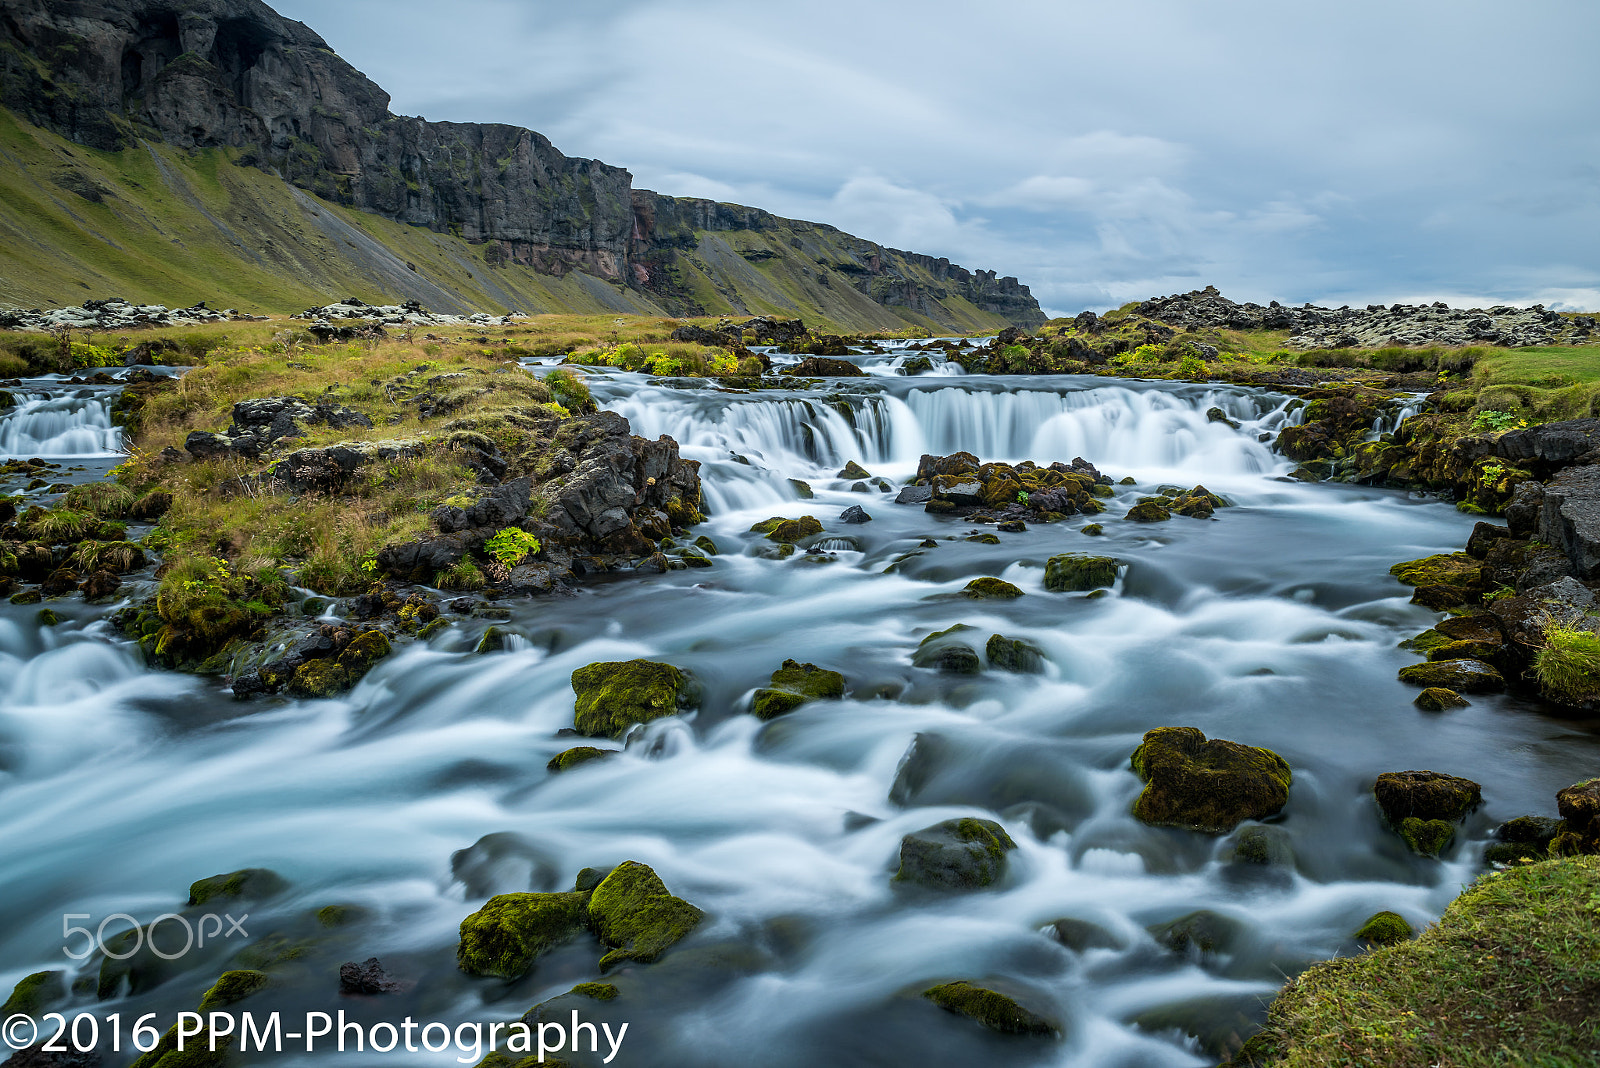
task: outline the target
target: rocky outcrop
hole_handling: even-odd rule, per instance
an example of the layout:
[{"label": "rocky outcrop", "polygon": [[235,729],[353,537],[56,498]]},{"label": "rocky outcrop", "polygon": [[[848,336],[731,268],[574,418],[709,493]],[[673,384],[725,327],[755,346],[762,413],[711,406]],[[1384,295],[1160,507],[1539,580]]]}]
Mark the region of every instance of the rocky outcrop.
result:
[{"label": "rocky outcrop", "polygon": [[1097,514],[1105,509],[1098,498],[1111,495],[1108,478],[1081,456],[1068,464],[1057,461],[1045,467],[1027,461],[1021,464],[983,463],[970,453],[961,452],[945,456],[922,455],[913,484],[897,495],[897,503],[922,503],[927,512],[991,518],[1001,523],[1013,520],[1053,521],[1077,514]]},{"label": "rocky outcrop", "polygon": [[[699,313],[694,288],[675,282],[680,264],[698,249],[703,234],[742,231],[824,235],[831,249],[826,271],[885,307],[953,323],[959,318],[943,302],[962,303],[1020,323],[1044,322],[1038,303],[1019,281],[851,238],[830,227],[784,219],[758,209],[636,190],[628,171],[595,160],[567,157],[537,132],[510,125],[442,122],[391,114],[388,94],[333,52],[314,30],[279,15],[259,0],[104,0],[91,6],[55,0],[0,0],[0,102],[23,118],[91,148],[113,151],[153,138],[185,149],[234,149],[238,163],[267,169],[327,200],[484,245],[488,268],[515,265],[558,276],[576,270],[630,287],[651,302],[679,313]],[[104,195],[79,180],[84,197]]]},{"label": "rocky outcrop", "polygon": [[1566,318],[1537,304],[1525,310],[1501,305],[1488,309],[1453,309],[1440,301],[1430,305],[1369,305],[1364,308],[1285,307],[1274,301],[1265,307],[1252,303],[1238,304],[1222,296],[1214,286],[1201,290],[1147,300],[1137,306],[1138,314],[1188,331],[1212,328],[1245,329],[1289,329],[1289,346],[1308,349],[1357,347],[1494,345],[1508,347],[1556,344],[1588,344],[1597,325],[1593,316]]}]

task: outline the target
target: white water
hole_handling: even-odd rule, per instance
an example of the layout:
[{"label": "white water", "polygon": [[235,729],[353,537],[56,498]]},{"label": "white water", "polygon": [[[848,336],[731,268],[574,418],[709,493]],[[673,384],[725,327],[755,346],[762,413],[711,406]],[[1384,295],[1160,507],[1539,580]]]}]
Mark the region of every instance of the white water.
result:
[{"label": "white water", "polygon": [[110,422],[110,409],[115,396],[104,389],[83,387],[70,390],[13,391],[16,406],[0,413],[0,458],[83,458],[116,456],[121,453],[121,430]]},{"label": "white water", "polygon": [[[39,629],[31,607],[0,606],[0,984],[62,965],[61,914],[126,912],[143,921],[180,907],[189,881],[246,866],[271,866],[293,884],[281,899],[252,907],[254,937],[285,931],[314,945],[243,1009],[341,1008],[361,1019],[503,1020],[596,975],[592,944],[557,951],[516,984],[467,979],[454,970],[455,927],[491,893],[567,887],[580,868],[641,859],[711,919],[660,963],[622,970],[616,1002],[580,1005],[586,1018],[631,1022],[621,1066],[973,1065],[1172,1066],[1214,1063],[1189,1035],[1141,1014],[1215,999],[1172,1017],[1202,1032],[1256,1016],[1285,973],[1356,946],[1347,937],[1371,912],[1391,908],[1418,925],[1434,918],[1475,870],[1476,849],[1495,820],[1549,810],[1553,791],[1583,776],[1600,752],[1592,739],[1497,696],[1445,717],[1418,714],[1394,671],[1414,658],[1393,645],[1433,621],[1386,572],[1390,562],[1459,547],[1472,521],[1447,506],[1391,491],[1279,481],[1286,466],[1256,439],[1285,422],[1283,398],[1237,389],[1056,379],[888,378],[800,395],[678,389],[619,374],[592,384],[643,435],[673,434],[704,467],[715,567],[592,584],[574,598],[514,603],[506,652],[471,656],[483,619],[402,649],[342,700],[232,703],[216,681],[151,671],[75,597],[55,602],[66,622]],[[1277,750],[1296,770],[1283,827],[1296,863],[1279,873],[1241,872],[1219,860],[1217,839],[1139,825],[1127,811],[1140,786],[1125,764],[1144,730],[1169,723]],[[1004,536],[998,546],[961,541],[973,526],[850,490],[833,472],[852,458],[889,477],[910,473],[921,453],[963,449],[986,459],[1091,460],[1110,476],[1140,479],[1108,502],[1103,538],[1084,538],[1079,519]],[[550,776],[544,762],[570,744],[574,668],[641,655],[692,669],[706,690],[699,713],[650,725],[621,756]],[[1444,863],[1413,858],[1378,823],[1367,790],[1377,772],[1416,766],[1468,775],[1484,785],[1486,805]],[[959,814],[1001,820],[1019,846],[999,887],[970,895],[907,894],[890,883],[901,835]],[[917,991],[957,977],[1005,984],[1066,1026],[1062,1040],[997,1039],[920,1001]],[[1048,658],[1042,675],[943,676],[909,666],[920,637],[958,622],[1034,642]],[[747,714],[749,695],[788,656],[842,670],[851,694],[761,725]],[[81,994],[73,1010],[171,1013],[192,1006],[231,959],[232,948],[186,963],[154,989],[101,1003]],[[758,558],[748,523],[776,511],[818,516],[837,550],[832,564]],[[1204,483],[1238,502],[1211,521],[1129,524],[1119,518],[1137,496],[1164,482]],[[1094,601],[1043,590],[1043,561],[1063,550],[1107,552],[1129,563],[1114,596]],[[1204,960],[1168,954],[1144,929],[1205,907],[1237,920],[1241,934],[1228,953]],[[378,999],[333,998],[338,962],[376,956],[412,989]],[[1039,932],[1064,916],[1101,924],[1120,944],[1076,955]],[[516,836],[468,882],[452,874],[451,853],[505,831]],[[1027,592],[1011,603],[950,599],[973,575],[1001,575]],[[332,902],[365,905],[369,918],[330,935],[305,917]],[[844,527],[835,517],[849,504],[867,506],[872,523]],[[933,755],[900,770],[918,734]],[[817,497],[798,501],[787,479],[812,480]],[[1243,429],[1205,419],[1221,406]]]}]

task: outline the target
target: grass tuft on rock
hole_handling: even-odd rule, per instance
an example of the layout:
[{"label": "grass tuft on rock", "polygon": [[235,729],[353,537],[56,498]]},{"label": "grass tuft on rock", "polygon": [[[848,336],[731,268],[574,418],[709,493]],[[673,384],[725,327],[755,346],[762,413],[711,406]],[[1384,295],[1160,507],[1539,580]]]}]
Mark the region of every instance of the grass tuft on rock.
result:
[{"label": "grass tuft on rock", "polygon": [[1534,660],[1533,672],[1545,694],[1569,704],[1580,704],[1600,698],[1600,637],[1593,632],[1552,626],[1544,631],[1545,644]]}]

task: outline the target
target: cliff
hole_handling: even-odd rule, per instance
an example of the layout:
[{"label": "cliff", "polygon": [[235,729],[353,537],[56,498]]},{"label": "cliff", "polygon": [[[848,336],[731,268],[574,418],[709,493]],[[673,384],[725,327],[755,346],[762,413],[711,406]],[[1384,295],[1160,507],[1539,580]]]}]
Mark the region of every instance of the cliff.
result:
[{"label": "cliff", "polygon": [[[182,173],[184,161],[216,157],[311,194],[321,203],[451,238],[452,252],[507,276],[461,290],[428,259],[418,260],[376,234],[377,250],[346,242],[360,255],[341,273],[383,288],[383,294],[461,306],[478,300],[513,308],[526,289],[550,289],[527,276],[560,279],[573,272],[610,285],[566,285],[580,296],[566,305],[682,314],[797,313],[863,329],[912,324],[964,328],[1044,321],[1036,302],[1018,280],[880,246],[822,225],[783,219],[758,209],[667,196],[635,188],[626,169],[566,156],[534,131],[505,125],[437,122],[391,114],[388,94],[335,54],[315,32],[254,0],[0,0],[0,100],[14,115],[95,153],[65,165],[81,172],[87,160],[116,181],[115,159],[170,147],[162,179],[187,205],[211,191]],[[55,175],[47,181],[94,203],[131,200],[93,174]],[[236,245],[254,259],[273,258],[265,232],[239,233]],[[259,200],[258,183],[246,176],[218,176],[217,183],[250,186]],[[528,297],[520,310],[557,310]],[[82,206],[68,198],[58,211],[76,215]],[[262,300],[284,288],[267,284]],[[23,166],[12,152],[2,164]],[[351,258],[334,239],[335,254]]]}]

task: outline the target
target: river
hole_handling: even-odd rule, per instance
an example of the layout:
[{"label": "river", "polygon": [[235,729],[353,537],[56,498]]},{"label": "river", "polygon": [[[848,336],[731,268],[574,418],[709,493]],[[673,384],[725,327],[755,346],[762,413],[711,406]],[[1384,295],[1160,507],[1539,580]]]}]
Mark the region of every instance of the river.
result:
[{"label": "river", "polygon": [[[218,681],[155,670],[76,594],[49,602],[63,622],[39,627],[36,606],[0,606],[0,985],[45,968],[79,968],[63,956],[63,915],[124,916],[107,933],[181,909],[191,881],[245,867],[273,868],[289,889],[250,910],[254,958],[225,941],[149,972],[137,994],[74,994],[61,1011],[171,1014],[192,1007],[222,969],[276,956],[269,990],[239,1007],[343,1009],[361,1019],[503,1020],[596,975],[592,944],[558,950],[517,983],[465,978],[453,965],[457,925],[492,892],[568,888],[580,868],[642,860],[710,920],[658,963],[614,972],[622,997],[582,1004],[587,1018],[630,1022],[622,1066],[1045,1065],[1142,1068],[1215,1063],[1196,1038],[1244,1033],[1285,978],[1315,960],[1360,950],[1349,935],[1379,909],[1429,923],[1478,871],[1481,846],[1498,820],[1552,809],[1553,792],[1587,775],[1600,752],[1593,738],[1518,696],[1477,697],[1461,712],[1420,713],[1395,671],[1418,658],[1396,644],[1438,619],[1387,573],[1391,563],[1461,547],[1473,523],[1447,503],[1392,489],[1295,482],[1262,437],[1291,420],[1290,397],[1242,387],[1067,377],[897,376],[892,351],[855,357],[870,373],[813,390],[734,392],[606,370],[590,380],[596,399],[648,437],[669,433],[701,464],[714,568],[598,577],[574,596],[504,602],[510,649],[474,656],[487,615],[400,649],[341,700],[236,703]],[[1128,811],[1141,786],[1127,763],[1144,730],[1171,724],[1278,751],[1295,771],[1281,827],[1294,861],[1272,869],[1227,862],[1222,839],[1139,824]],[[898,488],[923,454],[960,451],[988,460],[1090,460],[1119,484],[1097,539],[1082,535],[1083,517],[971,542],[993,528],[932,514],[834,477],[852,459]],[[620,756],[551,776],[544,763],[571,744],[574,668],[639,656],[689,668],[705,689],[700,712],[647,725]],[[29,379],[0,423],[0,451],[84,468],[61,478],[98,477],[121,446],[105,414],[112,390]],[[891,884],[901,835],[965,814],[1001,821],[1019,846],[999,887],[963,895],[920,892]],[[1418,768],[1470,777],[1486,799],[1442,861],[1414,857],[1380,822],[1369,788],[1379,772]],[[919,639],[956,622],[1030,641],[1046,653],[1043,673],[949,676],[910,665]],[[915,996],[952,978],[999,985],[1063,1025],[1060,1039],[995,1036]],[[849,693],[764,724],[748,714],[751,691],[788,657],[843,671]],[[1045,559],[1066,550],[1114,555],[1129,565],[1108,598],[1043,589]],[[1135,524],[1119,518],[1154,486],[1199,484],[1231,501],[1214,519]],[[1204,908],[1233,921],[1221,950],[1180,954],[1160,946],[1146,929]],[[828,530],[823,552],[767,559],[752,522],[809,513]],[[377,955],[403,989],[380,997],[339,997],[337,963]],[[1026,592],[1008,603],[951,596],[975,575],[1001,576]],[[1104,944],[1073,951],[1045,932],[1064,917],[1097,924]],[[321,931],[305,917],[331,903],[354,905],[355,922]],[[283,1055],[283,1062],[396,1061],[371,1051]],[[837,516],[860,504],[873,520],[842,526]],[[403,1063],[453,1063],[454,1050]],[[1206,418],[1218,406],[1240,427]]]}]

